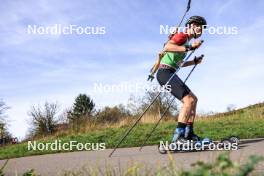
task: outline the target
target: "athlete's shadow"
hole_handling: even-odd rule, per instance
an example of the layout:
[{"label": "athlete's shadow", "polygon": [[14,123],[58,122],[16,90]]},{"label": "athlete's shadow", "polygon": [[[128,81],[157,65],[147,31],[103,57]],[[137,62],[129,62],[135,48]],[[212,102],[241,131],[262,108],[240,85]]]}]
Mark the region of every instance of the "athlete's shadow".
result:
[{"label": "athlete's shadow", "polygon": [[251,139],[240,141],[240,144],[246,144],[255,143],[259,142],[264,141],[264,138],[257,138],[255,139]]},{"label": "athlete's shadow", "polygon": [[245,148],[249,146],[248,144],[261,142],[264,141],[264,138],[255,138],[257,139],[252,139],[244,140],[239,143],[239,150],[241,148]]}]

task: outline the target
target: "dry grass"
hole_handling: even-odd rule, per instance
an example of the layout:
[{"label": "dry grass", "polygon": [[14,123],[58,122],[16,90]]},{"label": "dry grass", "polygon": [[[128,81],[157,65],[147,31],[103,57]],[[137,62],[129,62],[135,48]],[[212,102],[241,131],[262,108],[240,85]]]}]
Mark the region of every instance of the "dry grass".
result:
[{"label": "dry grass", "polygon": [[[259,119],[263,120],[264,116],[264,103],[261,103],[254,105],[244,108],[241,109],[228,112],[213,114],[215,115],[197,115],[196,120],[198,122],[207,122],[220,121],[224,118],[226,122],[227,121],[233,122],[235,118],[236,119],[240,120],[242,114],[247,117],[245,120],[255,119]],[[55,138],[60,137],[72,135],[81,134],[97,131],[108,128],[112,128],[114,129],[130,125],[139,117],[137,116],[134,117],[124,117],[119,120],[120,121],[110,123],[108,122],[100,122],[93,120],[86,121],[82,123],[81,124],[77,132],[76,130],[75,130],[69,126],[68,129],[64,129],[59,131],[52,135],[52,139],[54,136]],[[140,122],[140,124],[153,124],[155,123],[159,120],[160,116],[159,114],[147,113],[142,118]],[[177,117],[166,117],[162,120],[164,121],[171,122],[175,122],[177,119]],[[46,137],[40,137],[41,139],[45,139]],[[49,136],[46,138],[51,138],[51,136]]]},{"label": "dry grass", "polygon": [[[105,123],[94,121],[87,121],[81,124],[78,131],[75,130],[69,126],[69,128],[68,129],[64,129],[57,132],[52,136],[56,137],[67,136],[69,135],[80,134],[91,132],[94,131],[98,131],[102,129],[111,128],[119,128],[134,123],[135,119],[139,118],[137,117],[125,117],[123,118],[117,122],[111,123]],[[159,115],[151,114],[145,114],[147,115],[143,116],[140,122],[142,124],[156,123],[159,119],[160,117]],[[175,121],[175,118],[173,117],[167,117],[163,119],[166,121]],[[41,137],[42,139],[44,138],[42,137]]]}]

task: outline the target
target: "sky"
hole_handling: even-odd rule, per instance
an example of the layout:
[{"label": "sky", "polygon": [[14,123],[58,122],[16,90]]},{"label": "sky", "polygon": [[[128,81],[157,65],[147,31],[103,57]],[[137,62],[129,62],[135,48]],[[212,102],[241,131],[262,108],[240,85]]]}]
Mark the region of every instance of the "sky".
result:
[{"label": "sky", "polygon": [[[107,106],[113,106],[121,103],[126,104],[131,94],[139,95],[143,92],[118,91],[106,92],[99,92],[94,89],[94,84],[112,85],[129,84],[156,85],[157,81],[150,83],[146,81],[148,73],[164,43],[167,39],[167,34],[160,34],[160,25],[174,26],[178,23],[186,8],[187,0],[155,0],[151,1],[147,0],[77,0],[73,1],[67,0],[22,0],[3,0],[0,7],[0,97],[10,108],[6,113],[9,120],[9,131],[15,136],[23,138],[28,130],[30,119],[28,112],[32,106],[43,105],[46,101],[59,103],[61,110],[71,107],[76,96],[80,93],[85,93],[93,99],[98,109]],[[220,112],[225,111],[228,105],[233,104],[238,108],[264,101],[264,77],[262,43],[262,31],[264,27],[264,17],[263,13],[264,1],[260,0],[253,1],[247,0],[194,0],[186,17],[197,15],[205,17],[209,26],[215,26],[236,27],[238,33],[221,35],[206,33],[201,37],[205,42],[194,55],[205,54],[204,59],[191,76],[187,84],[199,99],[198,106],[198,112]],[[28,26],[53,26],[59,23],[63,26],[75,25],[85,27],[101,27],[105,28],[105,34],[67,34],[28,34]],[[184,79],[191,68],[184,68],[179,71],[179,76]]]}]

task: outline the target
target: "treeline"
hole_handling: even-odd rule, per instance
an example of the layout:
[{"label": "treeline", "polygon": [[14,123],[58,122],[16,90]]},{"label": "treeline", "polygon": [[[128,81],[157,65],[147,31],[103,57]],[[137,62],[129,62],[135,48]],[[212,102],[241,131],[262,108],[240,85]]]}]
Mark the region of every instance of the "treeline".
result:
[{"label": "treeline", "polygon": [[7,143],[12,142],[12,137],[11,132],[10,134],[7,128],[7,117],[6,112],[9,108],[2,99],[1,101],[0,99],[0,146]]},{"label": "treeline", "polygon": [[[85,94],[79,94],[75,99],[71,107],[62,111],[58,103],[47,102],[42,105],[37,105],[32,106],[28,113],[30,117],[30,129],[27,138],[40,137],[44,137],[56,133],[60,131],[69,131],[77,133],[89,130],[89,128],[94,129],[99,128],[103,126],[110,126],[117,123],[123,122],[127,123],[144,111],[144,110],[150,103],[157,94],[157,92],[147,92],[141,97],[130,96],[129,103],[125,105],[121,104],[111,107],[107,106],[100,109],[95,109],[96,105],[93,99],[89,96]],[[162,113],[168,107],[170,102],[172,98],[169,94],[165,92],[159,97],[151,107],[146,116],[157,116]],[[172,117],[174,115],[178,113],[177,105],[175,100],[170,109],[166,114],[166,118]]]},{"label": "treeline", "polygon": [[[127,104],[120,104],[112,107],[106,106],[96,110],[96,104],[92,98],[85,94],[79,94],[75,99],[71,107],[65,109],[61,108],[59,102],[43,102],[43,104],[37,105],[33,105],[28,111],[30,127],[25,140],[40,137],[44,137],[62,132],[81,133],[91,130],[100,129],[107,127],[120,126],[129,124],[145,110],[156,96],[158,92],[156,91],[147,91],[141,96],[137,96],[131,95]],[[159,117],[167,108],[173,98],[168,92],[162,92],[161,94],[147,112],[147,113],[141,121],[149,123],[156,122]],[[6,111],[11,108],[7,106],[4,101],[0,100],[0,144],[3,143],[3,139],[10,141],[14,139],[7,129],[8,123]],[[178,108],[177,101],[174,101],[165,115],[165,119],[176,119],[178,112]],[[227,113],[236,112],[234,104],[227,107]],[[207,113],[202,116],[206,117],[216,113]]]}]

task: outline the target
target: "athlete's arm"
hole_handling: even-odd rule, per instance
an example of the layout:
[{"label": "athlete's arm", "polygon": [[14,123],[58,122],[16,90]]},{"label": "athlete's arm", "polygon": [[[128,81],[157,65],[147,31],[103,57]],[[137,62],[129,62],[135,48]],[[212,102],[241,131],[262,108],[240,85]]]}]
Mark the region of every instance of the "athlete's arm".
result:
[{"label": "athlete's arm", "polygon": [[166,52],[178,52],[182,53],[186,52],[186,50],[185,46],[180,46],[176,44],[177,43],[172,40],[171,40],[165,45],[164,50]]},{"label": "athlete's arm", "polygon": [[196,59],[195,61],[195,59],[191,61],[187,61],[183,63],[181,67],[187,67],[188,66],[200,64],[202,62],[202,58],[198,59]]},{"label": "athlete's arm", "polygon": [[192,61],[187,61],[182,64],[181,67],[185,67],[195,65],[195,63],[192,59]]},{"label": "athlete's arm", "polygon": [[164,51],[167,52],[165,51],[170,52],[177,52],[182,53],[186,52],[186,49],[184,45],[187,41],[188,40],[188,36],[186,34],[182,33],[176,33],[178,34],[174,34],[166,45],[165,44]]}]

